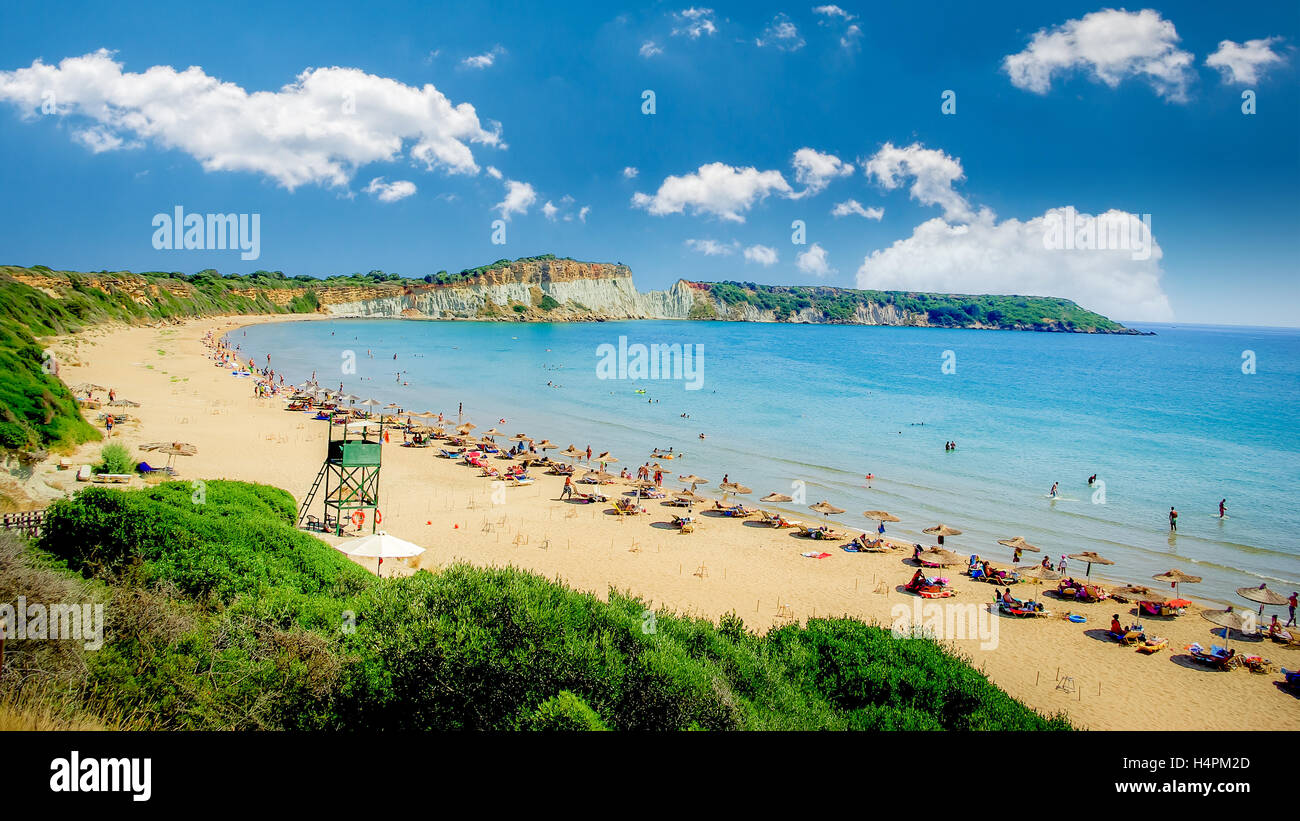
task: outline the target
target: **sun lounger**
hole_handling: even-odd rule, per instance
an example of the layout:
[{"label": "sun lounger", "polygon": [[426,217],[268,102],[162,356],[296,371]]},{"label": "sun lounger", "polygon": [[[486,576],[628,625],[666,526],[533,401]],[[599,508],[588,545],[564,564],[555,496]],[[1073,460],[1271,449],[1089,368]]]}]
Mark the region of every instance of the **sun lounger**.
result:
[{"label": "sun lounger", "polygon": [[452,459],[457,459],[461,457],[462,452],[453,450],[439,449],[440,455],[445,458]]},{"label": "sun lounger", "polygon": [[95,483],[129,483],[133,476],[132,474],[99,474],[94,477]]},{"label": "sun lounger", "polygon": [[150,465],[146,462],[141,462],[137,465],[137,469],[141,474],[165,473],[174,477],[175,473],[174,467],[166,466],[157,468]]},{"label": "sun lounger", "polygon": [[78,469],[76,480],[80,482],[87,482],[91,480],[92,476],[92,469],[90,465],[81,465]]},{"label": "sun lounger", "polygon": [[1034,607],[1029,606],[1035,603],[1025,602],[1018,604],[1012,604],[999,600],[998,605],[999,611],[1015,617],[1029,618],[1036,617],[1044,617],[1051,614],[1047,611],[1041,608],[1041,604]]},{"label": "sun lounger", "polygon": [[61,457],[58,464],[57,469],[60,470],[65,470],[69,469],[72,465],[72,460],[68,457]]},{"label": "sun lounger", "polygon": [[1239,666],[1240,662],[1237,658],[1235,649],[1230,650],[1214,645],[1208,652],[1197,643],[1185,647],[1191,658],[1216,670],[1227,671]]}]

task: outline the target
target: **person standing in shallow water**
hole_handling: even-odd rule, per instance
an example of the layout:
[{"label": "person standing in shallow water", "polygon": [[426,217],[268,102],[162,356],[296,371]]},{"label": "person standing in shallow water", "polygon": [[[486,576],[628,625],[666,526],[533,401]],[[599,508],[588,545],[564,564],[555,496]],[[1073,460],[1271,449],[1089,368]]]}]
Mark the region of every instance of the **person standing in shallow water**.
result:
[{"label": "person standing in shallow water", "polygon": [[1169,523],[1171,532],[1177,532],[1177,522],[1178,514],[1175,508],[1171,506],[1169,514]]},{"label": "person standing in shallow water", "polygon": [[1225,518],[1226,514],[1226,498],[1221,500],[1218,506],[1219,508],[1219,518],[1221,519]]}]

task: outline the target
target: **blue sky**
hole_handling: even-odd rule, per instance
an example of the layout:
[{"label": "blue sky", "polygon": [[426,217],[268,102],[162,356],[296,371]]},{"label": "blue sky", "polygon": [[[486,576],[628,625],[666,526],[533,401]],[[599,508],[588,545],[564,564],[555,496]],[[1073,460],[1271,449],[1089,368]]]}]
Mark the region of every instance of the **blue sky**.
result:
[{"label": "blue sky", "polygon": [[[210,6],[115,4],[6,5],[0,16],[0,262],[85,270],[270,270],[321,275],[378,269],[415,276],[541,253],[629,264],[642,290],[683,278],[1067,296],[1116,318],[1274,325],[1300,325],[1296,227],[1300,188],[1300,97],[1297,68],[1300,14],[1294,4],[1244,2],[1119,10],[1096,4],[665,4],[622,12],[605,4],[433,3],[313,4],[300,12],[230,1]],[[178,206],[190,213],[260,214],[260,258],[245,262],[235,250],[156,250],[152,218]],[[1158,252],[1138,260],[1139,250],[1054,250],[1043,247],[1044,226],[1067,208],[1116,220],[1148,215]],[[492,244],[492,221],[506,220],[505,245]],[[955,92],[955,114],[942,113],[944,91]],[[805,223],[805,243],[792,243],[794,220]],[[642,113],[645,90],[654,91],[655,113]],[[1254,93],[1255,114],[1241,112],[1246,89]]]}]

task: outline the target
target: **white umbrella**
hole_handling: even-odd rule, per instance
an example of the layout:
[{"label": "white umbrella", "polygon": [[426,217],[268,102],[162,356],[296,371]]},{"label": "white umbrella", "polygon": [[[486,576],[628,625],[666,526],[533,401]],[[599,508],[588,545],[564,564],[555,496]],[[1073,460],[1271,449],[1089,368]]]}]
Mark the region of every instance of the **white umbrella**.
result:
[{"label": "white umbrella", "polygon": [[425,552],[425,548],[391,535],[383,530],[338,547],[345,554],[360,558],[378,558],[377,572],[384,558],[407,558],[419,555]]}]

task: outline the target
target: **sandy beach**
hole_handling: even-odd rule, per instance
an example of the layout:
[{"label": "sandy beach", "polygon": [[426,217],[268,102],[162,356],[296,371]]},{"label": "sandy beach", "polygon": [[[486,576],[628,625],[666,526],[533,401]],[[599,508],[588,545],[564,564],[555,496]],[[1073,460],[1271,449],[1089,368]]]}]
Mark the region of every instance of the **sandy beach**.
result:
[{"label": "sandy beach", "polygon": [[[757,523],[703,514],[696,532],[683,536],[667,525],[674,510],[646,499],[647,515],[620,517],[607,505],[558,502],[563,479],[535,471],[536,484],[507,490],[504,504],[493,504],[490,482],[474,469],[437,456],[438,448],[401,448],[396,439],[383,450],[381,501],[384,530],[428,548],[416,563],[384,562],[384,574],[433,569],[461,559],[482,566],[513,564],[603,596],[611,587],[632,592],[657,606],[714,618],[733,610],[753,629],[814,617],[848,615],[889,625],[902,605],[909,614],[920,600],[901,589],[915,571],[907,551],[879,554],[844,553],[837,542],[813,542]],[[1168,637],[1168,647],[1149,657],[1102,636],[1114,611],[1126,624],[1137,620],[1133,605],[1070,603],[1040,596],[1053,616],[1035,619],[992,618],[997,641],[955,640],[950,643],[1010,694],[1042,712],[1065,711],[1077,725],[1091,729],[1163,730],[1184,729],[1300,729],[1295,697],[1276,686],[1281,675],[1209,671],[1190,660],[1182,649],[1193,642],[1211,644],[1210,624],[1191,611],[1176,620],[1144,620],[1148,633]],[[183,441],[197,445],[197,455],[176,459],[180,479],[238,479],[280,486],[302,500],[323,461],[326,424],[284,409],[284,398],[255,399],[251,380],[233,378],[213,361],[202,339],[249,323],[248,318],[210,319],[160,327],[99,327],[57,343],[65,383],[90,382],[115,389],[118,396],[140,402],[132,421],[115,427],[112,439],[131,448],[150,441]],[[37,506],[83,486],[53,458],[38,466],[19,488]],[[996,588],[970,580],[955,566],[943,571],[958,595],[943,602],[986,605]],[[1279,667],[1300,667],[1300,651],[1270,642],[1231,642],[1241,652],[1263,655]],[[623,453],[618,442],[592,442],[594,449],[612,451],[630,469],[647,460],[648,453]],[[714,482],[700,491],[713,497],[725,466],[691,465]],[[74,464],[95,462],[101,443],[93,443],[72,454]],[[756,504],[771,489],[756,487],[746,503]],[[1066,610],[1087,616],[1086,625],[1064,620]],[[1032,585],[1020,584],[1015,595],[1038,597]],[[791,513],[809,524],[820,516],[791,509]],[[825,550],[830,557],[810,560],[800,553]],[[628,488],[616,485],[604,490],[612,499]],[[962,555],[969,552],[957,539],[950,546]],[[483,430],[495,420],[473,419]],[[548,431],[527,431],[540,440]]]}]

